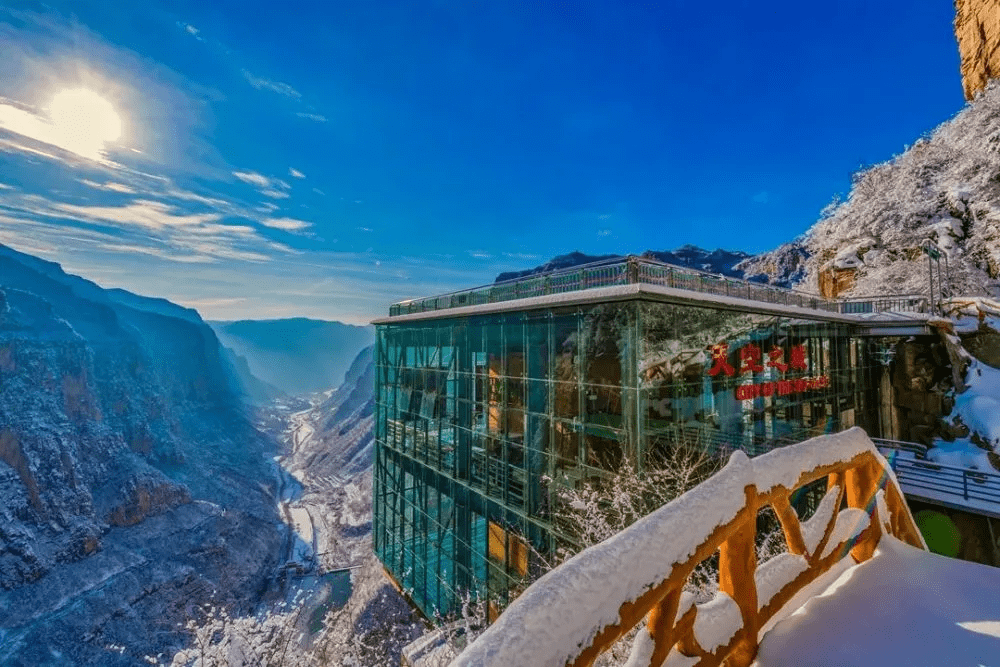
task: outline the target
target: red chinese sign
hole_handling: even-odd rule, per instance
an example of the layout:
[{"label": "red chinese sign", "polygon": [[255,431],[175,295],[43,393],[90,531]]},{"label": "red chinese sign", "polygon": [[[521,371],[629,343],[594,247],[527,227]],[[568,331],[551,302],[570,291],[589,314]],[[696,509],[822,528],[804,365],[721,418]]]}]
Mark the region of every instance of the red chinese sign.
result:
[{"label": "red chinese sign", "polygon": [[[732,377],[737,375],[762,373],[771,368],[783,373],[790,371],[808,371],[806,344],[796,344],[790,348],[787,361],[784,348],[774,345],[765,355],[763,350],[757,343],[750,343],[739,348],[736,355],[738,369],[731,364],[728,342],[710,346],[711,364],[708,375],[715,377],[721,374]],[[829,387],[830,381],[829,376],[818,376],[738,386],[735,391],[737,400],[744,400],[775,395],[782,396],[805,391]]]},{"label": "red chinese sign", "polygon": [[735,387],[735,396],[737,400],[749,400],[755,398],[775,395],[782,396],[805,391],[826,388],[830,386],[830,377],[820,376],[794,379],[739,386]]},{"label": "red chinese sign", "polygon": [[[781,372],[786,372],[790,370],[807,370],[806,351],[804,344],[792,345],[789,361],[785,362],[785,350],[778,346],[772,346],[767,355],[767,361],[763,362],[763,356],[761,347],[753,342],[739,349],[738,356],[740,365],[739,374],[764,372],[765,368],[774,368]],[[736,369],[728,362],[729,352],[729,346],[726,342],[710,346],[712,366],[708,372],[709,376],[716,376],[721,372],[728,376],[736,375]]]}]

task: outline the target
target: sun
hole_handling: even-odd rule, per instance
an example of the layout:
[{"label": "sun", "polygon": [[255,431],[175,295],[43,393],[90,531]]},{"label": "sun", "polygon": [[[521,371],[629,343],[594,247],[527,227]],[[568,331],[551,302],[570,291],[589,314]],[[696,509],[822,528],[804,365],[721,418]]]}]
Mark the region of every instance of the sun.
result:
[{"label": "sun", "polygon": [[121,136],[122,128],[121,118],[110,103],[105,99],[91,90],[81,88],[61,91],[53,99],[49,110],[53,127],[61,136],[63,146],[80,155],[95,159],[99,158],[104,150],[106,143],[116,141]]}]

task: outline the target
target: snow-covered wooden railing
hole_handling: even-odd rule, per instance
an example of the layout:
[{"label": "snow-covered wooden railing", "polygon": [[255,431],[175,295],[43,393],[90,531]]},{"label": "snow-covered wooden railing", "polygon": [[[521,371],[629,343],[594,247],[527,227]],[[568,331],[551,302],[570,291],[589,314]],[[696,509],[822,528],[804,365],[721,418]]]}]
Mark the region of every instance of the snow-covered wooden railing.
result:
[{"label": "snow-covered wooden railing", "polygon": [[[855,428],[840,434],[822,436],[751,459],[736,451],[723,471],[604,542],[586,550],[536,581],[474,642],[452,663],[452,667],[497,667],[515,665],[546,667],[587,666],[646,618],[634,641],[628,667],[749,665],[755,657],[762,629],[796,594],[849,555],[857,563],[870,558],[885,531],[917,547],[927,549],[888,465],[861,428]],[[755,539],[758,511],[770,505],[781,523],[789,551],[757,565]],[[696,566],[719,551],[719,591],[711,601],[696,605],[692,594],[682,590]],[[800,521],[789,498],[796,489],[826,477],[828,491],[809,521]]]}]

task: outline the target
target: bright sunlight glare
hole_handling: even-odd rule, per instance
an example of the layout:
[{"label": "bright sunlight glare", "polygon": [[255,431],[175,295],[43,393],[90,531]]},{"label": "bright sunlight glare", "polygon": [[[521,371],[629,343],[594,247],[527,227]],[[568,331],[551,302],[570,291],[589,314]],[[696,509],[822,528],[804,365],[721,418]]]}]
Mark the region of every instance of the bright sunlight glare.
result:
[{"label": "bright sunlight glare", "polygon": [[109,102],[93,91],[81,88],[61,91],[54,98],[50,107],[50,114],[54,128],[61,136],[63,145],[77,154],[94,159],[99,158],[107,142],[115,141],[121,136],[122,126],[121,119]]}]

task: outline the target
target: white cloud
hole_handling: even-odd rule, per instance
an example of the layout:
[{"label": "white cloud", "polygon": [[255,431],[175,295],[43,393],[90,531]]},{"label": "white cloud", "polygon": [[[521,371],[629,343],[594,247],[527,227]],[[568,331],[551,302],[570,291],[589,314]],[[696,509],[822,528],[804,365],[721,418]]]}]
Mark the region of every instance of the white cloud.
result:
[{"label": "white cloud", "polygon": [[290,184],[280,178],[268,177],[257,172],[249,171],[237,171],[232,174],[245,183],[258,187],[261,194],[272,199],[286,199],[290,196],[287,191],[291,189]]},{"label": "white cloud", "polygon": [[298,170],[290,167],[289,170],[289,175],[294,178],[303,179],[306,177],[305,174]]},{"label": "white cloud", "polygon": [[[105,146],[102,140],[82,140],[78,131],[74,132],[56,126],[47,118],[41,115],[7,103],[0,102],[0,128],[24,138],[55,147],[79,157],[98,162],[105,162]],[[23,152],[37,153],[57,160],[64,159],[51,154],[41,152],[29,145],[8,141],[3,142],[10,147]]]},{"label": "white cloud", "polygon": [[266,218],[260,220],[260,223],[265,226],[286,231],[299,231],[312,226],[311,223],[291,218]]},{"label": "white cloud", "polygon": [[151,229],[162,229],[166,227],[176,227],[195,226],[220,220],[222,216],[216,213],[190,214],[178,213],[175,208],[162,202],[149,200],[138,200],[120,207],[108,206],[84,206],[61,203],[56,203],[52,207],[54,213],[64,213],[95,222],[108,222],[145,227]]},{"label": "white cloud", "polygon": [[234,176],[243,182],[263,188],[273,187],[271,179],[259,173],[250,171],[244,172],[233,172]]},{"label": "white cloud", "polygon": [[200,30],[194,26],[188,23],[178,21],[176,25],[182,29],[195,39],[201,42],[205,41],[203,37],[200,34]]},{"label": "white cloud", "polygon": [[313,188],[312,191],[317,194],[321,196],[325,196],[325,192],[321,190],[318,188]]},{"label": "white cloud", "polygon": [[[52,201],[36,195],[16,196],[0,201],[0,232],[11,233],[57,244],[61,247],[74,247],[77,252],[126,254],[150,256],[173,262],[192,263],[213,263],[225,260],[256,262],[272,261],[275,253],[286,255],[296,253],[291,248],[262,236],[255,227],[245,224],[225,224],[222,220],[228,215],[241,215],[234,204],[233,211],[190,212],[160,201],[149,199],[140,199],[121,206],[85,206]],[[306,227],[309,223],[286,221],[277,223],[293,231]],[[243,215],[248,219],[257,220],[253,215]]]},{"label": "white cloud", "polygon": [[245,69],[241,72],[250,85],[259,90],[267,90],[288,97],[295,99],[301,98],[301,93],[288,84],[281,82],[269,80],[264,78],[255,76]]},{"label": "white cloud", "polygon": [[86,179],[81,179],[80,183],[96,189],[127,194],[137,194],[136,190],[124,184],[108,181],[104,183],[100,183]]},{"label": "white cloud", "polygon": [[328,119],[324,116],[319,114],[314,113],[300,112],[296,112],[295,116],[317,122],[327,122]]}]

